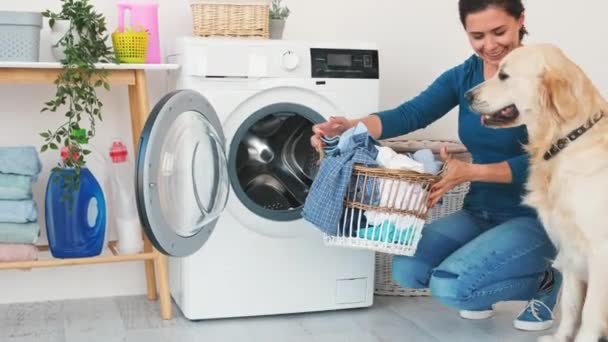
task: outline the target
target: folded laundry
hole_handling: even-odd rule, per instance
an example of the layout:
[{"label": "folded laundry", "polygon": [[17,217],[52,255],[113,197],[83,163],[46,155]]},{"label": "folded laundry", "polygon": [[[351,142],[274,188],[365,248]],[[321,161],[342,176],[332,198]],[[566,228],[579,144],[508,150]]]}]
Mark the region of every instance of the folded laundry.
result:
[{"label": "folded laundry", "polygon": [[401,170],[408,170],[423,173],[425,173],[424,164],[415,160],[410,158],[403,154],[399,154],[389,147],[381,146],[377,147],[378,151],[377,161],[380,166],[388,169]]},{"label": "folded laundry", "polygon": [[36,176],[41,172],[41,163],[36,148],[33,146],[8,146],[6,147],[0,147],[0,173]]},{"label": "folded laundry", "polygon": [[420,149],[412,154],[412,158],[417,161],[422,163],[424,167],[424,172],[430,174],[437,175],[443,167],[443,161],[439,160],[436,160],[432,150],[428,149]]},{"label": "folded laundry", "polygon": [[12,244],[0,243],[0,262],[28,261],[34,260],[38,259],[38,249],[35,245],[31,244]]},{"label": "folded laundry", "polygon": [[0,199],[7,200],[11,200],[32,199],[32,186],[34,180],[32,176],[21,175],[11,174],[6,174],[0,173]]},{"label": "folded laundry", "polygon": [[36,203],[32,200],[0,200],[0,222],[13,223],[22,223],[33,222],[37,220],[37,207]]},{"label": "folded laundry", "polygon": [[421,185],[413,182],[393,180],[389,179],[381,179],[379,188],[380,198],[378,206],[382,208],[389,208],[393,209],[411,211],[413,214],[391,214],[378,210],[367,210],[364,214],[369,225],[374,226],[381,225],[388,222],[394,225],[398,228],[408,227],[412,225],[416,217],[413,213],[420,212],[425,212],[427,209],[424,202],[425,192]]},{"label": "folded laundry", "polygon": [[411,244],[414,233],[413,227],[397,228],[393,222],[386,221],[381,224],[376,226],[369,226],[359,229],[358,236],[367,240],[378,241],[389,243],[394,243],[402,245],[407,245]]},{"label": "folded laundry", "polygon": [[0,243],[28,244],[33,244],[37,241],[39,234],[40,230],[38,222],[20,224],[22,223],[0,223]]}]

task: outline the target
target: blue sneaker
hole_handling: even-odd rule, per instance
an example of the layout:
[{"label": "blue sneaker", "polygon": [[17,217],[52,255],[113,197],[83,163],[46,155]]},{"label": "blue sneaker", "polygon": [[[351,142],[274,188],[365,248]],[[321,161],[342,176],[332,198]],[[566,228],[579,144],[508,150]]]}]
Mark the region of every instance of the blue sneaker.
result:
[{"label": "blue sneaker", "polygon": [[514,321],[513,324],[516,329],[527,331],[540,331],[549,329],[552,326],[554,318],[553,312],[561,289],[562,281],[562,274],[552,268],[551,273],[552,279],[547,282],[549,283],[553,282],[545,288],[541,288],[532,300],[530,300],[524,309]]}]

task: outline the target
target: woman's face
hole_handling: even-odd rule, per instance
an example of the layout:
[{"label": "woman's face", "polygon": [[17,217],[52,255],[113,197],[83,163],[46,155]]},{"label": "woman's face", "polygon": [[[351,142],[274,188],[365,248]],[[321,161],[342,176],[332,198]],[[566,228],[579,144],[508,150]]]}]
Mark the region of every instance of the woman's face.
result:
[{"label": "woman's face", "polygon": [[465,27],[471,44],[476,53],[488,64],[497,66],[503,58],[512,50],[520,45],[519,33],[524,21],[524,15],[522,14],[519,19],[512,16],[500,7],[491,6],[486,9],[475,13],[468,14],[465,18]]}]

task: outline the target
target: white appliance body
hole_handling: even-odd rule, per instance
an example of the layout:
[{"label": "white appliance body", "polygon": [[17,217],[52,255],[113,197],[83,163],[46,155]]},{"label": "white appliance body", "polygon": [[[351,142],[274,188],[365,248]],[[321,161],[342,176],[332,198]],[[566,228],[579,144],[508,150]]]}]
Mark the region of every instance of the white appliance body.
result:
[{"label": "white appliance body", "polygon": [[[205,319],[266,315],[344,309],[371,306],[373,302],[374,276],[374,253],[366,250],[326,247],[318,230],[302,218],[279,220],[262,217],[245,206],[231,187],[227,204],[207,242],[195,254],[181,258],[169,258],[170,287],[172,296],[185,316],[190,319]],[[334,114],[354,118],[378,111],[378,79],[334,78],[311,77],[311,48],[352,49],[375,49],[369,44],[317,44],[282,41],[230,40],[184,37],[178,41],[175,52],[170,56],[170,62],[181,64],[181,69],[170,77],[171,87],[178,89],[191,89],[200,93],[210,102],[220,119],[226,139],[227,153],[240,126],[256,111],[277,103],[299,104],[313,110],[326,120]]]}]

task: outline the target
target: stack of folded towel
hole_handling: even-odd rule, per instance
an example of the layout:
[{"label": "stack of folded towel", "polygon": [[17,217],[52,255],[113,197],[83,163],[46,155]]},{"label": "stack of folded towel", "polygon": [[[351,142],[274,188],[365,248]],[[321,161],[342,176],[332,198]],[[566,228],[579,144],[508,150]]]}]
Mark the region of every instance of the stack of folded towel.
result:
[{"label": "stack of folded towel", "polygon": [[41,164],[35,147],[31,146],[18,147],[0,147],[0,262],[33,260],[37,259],[38,251],[35,245],[39,236],[40,230],[37,217],[37,206],[32,197],[32,185],[36,181],[41,170]]}]

